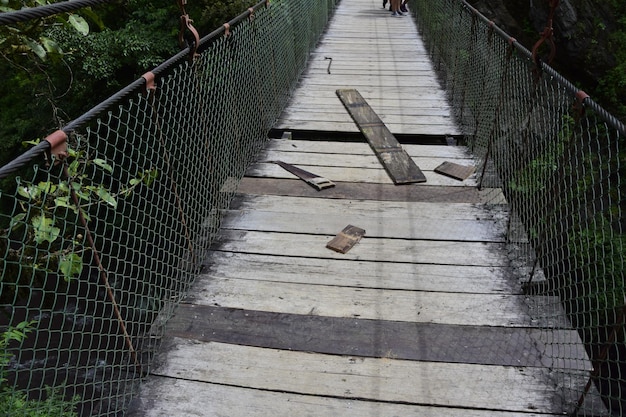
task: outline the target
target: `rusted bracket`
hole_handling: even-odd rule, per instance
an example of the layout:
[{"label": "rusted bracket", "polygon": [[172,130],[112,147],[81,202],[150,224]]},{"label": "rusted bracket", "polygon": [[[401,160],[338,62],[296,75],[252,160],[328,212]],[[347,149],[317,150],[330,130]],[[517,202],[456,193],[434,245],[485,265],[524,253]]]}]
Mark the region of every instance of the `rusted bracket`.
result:
[{"label": "rusted bracket", "polygon": [[582,90],[580,90],[576,93],[575,98],[575,100],[573,104],[573,107],[576,117],[580,119],[582,116],[584,112],[584,101],[588,98],[590,97],[587,93]]},{"label": "rusted bracket", "polygon": [[[189,58],[192,61],[199,56],[197,52],[199,46],[200,40],[199,34],[193,25],[193,21],[185,11],[186,0],[178,0],[178,4],[181,11],[180,22],[180,30],[178,38],[179,46],[183,49],[187,47],[190,49]],[[185,38],[185,34],[190,33],[192,38],[189,43]]]},{"label": "rusted bracket", "polygon": [[549,53],[545,62],[549,65],[551,64],[556,55],[556,47],[553,36],[554,31],[553,28],[553,20],[556,8],[558,7],[560,0],[548,0],[550,4],[550,10],[548,20],[539,40],[535,44],[532,49],[532,59],[538,69],[540,69],[538,53],[540,47],[545,43],[549,48]]},{"label": "rusted bracket", "polygon": [[142,75],[142,77],[145,81],[144,92],[148,93],[149,92],[154,92],[156,89],[155,78],[155,74],[150,71]]},{"label": "rusted bracket", "polygon": [[47,141],[50,145],[50,149],[49,151],[50,157],[54,157],[55,164],[59,163],[68,157],[67,144],[67,140],[68,136],[65,132],[61,130],[57,130],[48,136],[43,140]]}]

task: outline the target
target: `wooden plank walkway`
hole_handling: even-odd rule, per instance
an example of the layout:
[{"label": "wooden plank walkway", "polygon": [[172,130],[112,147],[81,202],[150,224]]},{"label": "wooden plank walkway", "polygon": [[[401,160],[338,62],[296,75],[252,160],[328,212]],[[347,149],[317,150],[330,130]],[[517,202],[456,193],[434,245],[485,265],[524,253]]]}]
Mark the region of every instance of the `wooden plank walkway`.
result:
[{"label": "wooden plank walkway", "polygon": [[[562,414],[561,393],[551,380],[554,372],[565,364],[553,362],[547,353],[550,342],[532,318],[504,243],[508,214],[506,204],[486,204],[473,176],[461,182],[433,172],[444,160],[470,166],[474,160],[462,146],[404,145],[406,151],[422,169],[428,182],[395,187],[365,141],[359,143],[274,139],[239,184],[236,197],[224,215],[222,227],[204,272],[167,326],[161,350],[128,416],[420,416],[513,417]],[[446,136],[458,132],[410,17],[392,18],[377,0],[342,1],[290,105],[277,125],[277,129],[353,132],[357,129],[335,94],[336,88],[357,88],[395,133]],[[348,224],[366,229],[366,236],[345,255],[325,248],[327,243]],[[317,191],[273,162],[280,159],[332,180],[337,187]],[[563,328],[559,337],[578,338],[564,323],[550,323]],[[583,359],[577,362],[581,376],[587,366]],[[329,54],[333,57],[330,76],[326,73]]]},{"label": "wooden plank walkway", "polygon": [[428,135],[458,135],[459,131],[452,118],[450,107],[434,73],[430,59],[411,17],[392,18],[380,0],[355,0],[341,2],[323,38],[310,58],[309,66],[303,75],[290,104],[274,128],[281,130],[302,130],[317,131],[358,132],[358,128],[336,96],[336,89],[349,88],[357,89],[390,130],[395,134]]}]

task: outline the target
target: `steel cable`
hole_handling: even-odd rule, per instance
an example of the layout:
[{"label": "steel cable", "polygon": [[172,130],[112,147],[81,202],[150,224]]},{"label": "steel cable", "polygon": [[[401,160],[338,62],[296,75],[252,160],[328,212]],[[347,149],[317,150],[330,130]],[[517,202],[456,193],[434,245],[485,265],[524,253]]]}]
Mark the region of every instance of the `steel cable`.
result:
[{"label": "steel cable", "polygon": [[84,8],[101,4],[112,3],[114,0],[74,0],[51,4],[35,7],[22,9],[17,11],[0,13],[0,25],[14,24],[15,23],[22,22],[34,19],[47,17],[62,13],[74,11]]}]

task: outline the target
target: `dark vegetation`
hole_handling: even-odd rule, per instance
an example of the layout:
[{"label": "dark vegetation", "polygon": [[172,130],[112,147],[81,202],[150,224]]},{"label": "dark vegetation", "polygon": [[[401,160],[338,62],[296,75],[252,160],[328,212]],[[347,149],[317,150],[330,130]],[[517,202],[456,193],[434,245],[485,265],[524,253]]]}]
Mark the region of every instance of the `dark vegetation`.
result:
[{"label": "dark vegetation", "polygon": [[[556,58],[552,65],[558,71],[580,88],[587,92],[593,99],[624,123],[626,119],[626,3],[622,0],[561,0],[555,14],[553,25],[556,48]],[[470,0],[471,4],[515,38],[530,50],[539,38],[547,22],[549,9],[547,0],[524,1],[514,0]],[[547,55],[547,50],[543,47],[540,52]]]},{"label": "dark vegetation", "polygon": [[[0,182],[0,409],[3,415],[45,416],[54,415],[66,417],[114,414],[124,409],[132,386],[143,371],[136,363],[147,363],[152,341],[144,335],[174,288],[186,281],[167,260],[160,259],[150,248],[164,247],[174,252],[177,243],[142,222],[133,220],[137,216],[136,204],[174,211],[170,189],[155,179],[163,175],[163,169],[151,168],[136,172],[125,171],[114,181],[110,162],[124,168],[133,165],[122,152],[110,156],[105,145],[87,144],[82,138],[71,138],[67,176],[61,173],[61,166],[35,172],[26,168]],[[179,51],[179,10],[175,0],[130,0],[7,26],[0,26],[0,133],[0,165],[4,165],[34,143],[85,112]],[[202,1],[186,7],[202,37],[253,4],[244,0]],[[86,216],[93,236],[112,238],[98,252],[108,267],[109,283],[104,286],[79,215]],[[38,0],[0,1],[0,11],[10,11],[46,3]],[[115,288],[121,312],[114,312],[106,287]],[[138,358],[128,354],[127,342],[132,339]],[[119,325],[125,321],[130,338],[123,335]],[[123,249],[114,246],[117,241],[127,242]],[[80,203],[72,201],[72,192],[78,196]],[[102,157],[94,159],[95,147]],[[128,264],[144,266],[129,269]]]},{"label": "dark vegetation", "polygon": [[[130,0],[126,2],[116,1],[109,4],[53,17],[0,27],[0,98],[0,166],[4,165],[25,150],[21,142],[43,137],[77,117],[180,50],[178,40],[180,11],[175,0]],[[203,0],[190,2],[186,9],[202,37],[252,5],[254,0]],[[37,0],[8,0],[0,3],[0,11],[9,11],[42,4]],[[13,179],[0,181],[0,190],[15,188]]]},{"label": "dark vegetation", "polygon": [[[527,159],[508,164],[514,175],[505,188],[511,201],[520,201],[520,215],[529,233],[538,262],[548,281],[529,286],[526,290],[535,295],[558,295],[572,325],[577,329],[597,372],[593,381],[613,415],[623,415],[626,405],[626,387],[623,376],[626,371],[626,333],[624,322],[626,283],[626,241],[624,211],[626,207],[623,183],[625,162],[624,139],[600,123],[586,122],[580,127],[573,118],[565,121],[556,141],[538,140],[531,149],[519,149],[529,154]],[[622,0],[561,0],[553,22],[556,57],[552,66],[620,120],[626,123],[626,3]],[[530,50],[539,38],[548,20],[548,1],[523,2],[511,0],[473,0],[472,4]],[[545,57],[547,49],[542,47],[540,54]],[[536,201],[536,205],[526,203]]]}]

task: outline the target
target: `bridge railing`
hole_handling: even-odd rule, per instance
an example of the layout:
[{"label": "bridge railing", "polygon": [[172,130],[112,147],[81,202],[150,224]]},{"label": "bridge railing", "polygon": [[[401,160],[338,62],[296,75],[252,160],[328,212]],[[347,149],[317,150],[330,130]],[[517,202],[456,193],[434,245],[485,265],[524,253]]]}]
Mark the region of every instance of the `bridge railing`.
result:
[{"label": "bridge railing", "polygon": [[[484,190],[494,190],[492,203],[499,204],[503,194],[510,208],[511,218],[507,234],[513,267],[519,270],[523,279],[521,283],[535,322],[544,329],[544,337],[554,368],[555,385],[562,389],[563,412],[600,416],[605,407],[617,416],[626,413],[626,334],[625,330],[626,218],[624,214],[626,198],[626,127],[545,63],[534,59],[529,51],[462,0],[412,0],[411,7],[416,13],[418,25],[453,103],[466,140],[478,161],[479,182]],[[593,369],[579,361],[581,349],[588,356]],[[576,337],[564,337],[567,325],[577,330]],[[603,402],[594,403],[591,392],[599,392]],[[566,325],[558,320],[565,313]]]},{"label": "bridge railing", "polygon": [[226,207],[249,162],[266,141],[269,130],[281,112],[333,10],[336,0],[280,0],[259,3],[196,43],[197,51],[186,49],[95,108],[55,133],[0,170],[0,177],[15,176],[15,188],[1,191],[0,234],[0,332],[6,339],[0,338],[0,407],[5,415],[23,415],[25,406],[41,411],[38,415],[61,415],[60,409],[77,400],[78,415],[119,415],[131,398],[138,380],[147,370],[162,333],[163,324],[202,267],[202,260],[220,224],[219,210]]}]

